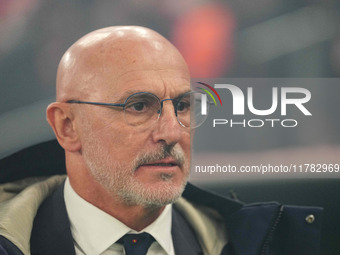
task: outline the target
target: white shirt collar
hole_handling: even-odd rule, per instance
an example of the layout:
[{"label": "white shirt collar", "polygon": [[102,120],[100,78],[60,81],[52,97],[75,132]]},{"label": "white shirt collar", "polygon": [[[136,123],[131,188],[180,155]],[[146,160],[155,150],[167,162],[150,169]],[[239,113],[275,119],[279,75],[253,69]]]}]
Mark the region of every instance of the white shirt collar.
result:
[{"label": "white shirt collar", "polygon": [[[101,254],[106,250],[114,243],[127,233],[138,233],[121,222],[83,199],[75,192],[71,186],[68,177],[65,183],[64,192],[64,196],[66,208],[71,226],[71,230],[75,245],[86,254]],[[174,254],[173,243],[171,233],[172,209],[172,204],[166,206],[160,216],[151,224],[140,232],[146,232],[152,235],[161,247],[165,250],[168,255]]]}]

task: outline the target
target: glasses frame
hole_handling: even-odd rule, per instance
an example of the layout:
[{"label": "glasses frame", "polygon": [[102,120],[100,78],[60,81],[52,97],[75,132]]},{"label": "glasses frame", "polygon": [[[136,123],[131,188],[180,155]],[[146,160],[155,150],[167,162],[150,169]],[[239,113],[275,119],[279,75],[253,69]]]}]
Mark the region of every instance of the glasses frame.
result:
[{"label": "glasses frame", "polygon": [[140,92],[134,93],[127,97],[123,104],[119,103],[111,103],[95,102],[76,100],[70,100],[66,101],[66,103],[73,104],[85,104],[110,107],[122,107],[124,111],[124,115],[125,113],[125,107],[129,99],[134,96],[144,94],[148,94],[158,99],[160,105],[160,109],[157,112],[158,116],[157,120],[159,119],[162,113],[163,107],[163,102],[168,101],[172,101],[173,103],[175,113],[177,121],[182,127],[189,128],[197,128],[195,127],[187,127],[182,124],[178,117],[177,111],[178,105],[182,98],[191,94],[196,93],[201,93],[199,92],[194,91],[190,91],[183,94],[176,98],[172,98],[164,99],[160,100],[156,95],[150,92]]}]

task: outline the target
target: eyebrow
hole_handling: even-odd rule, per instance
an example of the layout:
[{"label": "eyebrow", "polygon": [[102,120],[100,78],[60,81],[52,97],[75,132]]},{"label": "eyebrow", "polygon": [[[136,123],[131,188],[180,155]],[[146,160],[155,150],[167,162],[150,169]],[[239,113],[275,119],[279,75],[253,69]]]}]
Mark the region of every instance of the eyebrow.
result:
[{"label": "eyebrow", "polygon": [[[124,102],[127,98],[133,94],[139,93],[142,92],[146,92],[156,95],[158,97],[157,95],[152,92],[143,90],[128,90],[124,92],[115,100],[118,102],[124,103]],[[175,99],[180,98],[182,96],[187,93],[193,91],[189,89],[189,90],[186,91],[172,98]]]},{"label": "eyebrow", "polygon": [[128,90],[124,92],[116,99],[118,103],[119,102],[124,103],[124,102],[130,95],[141,92],[145,92],[141,90]]},{"label": "eyebrow", "polygon": [[175,97],[174,98],[174,99],[179,98],[185,94],[193,91],[191,90],[187,90],[189,91],[186,91],[182,93]]}]

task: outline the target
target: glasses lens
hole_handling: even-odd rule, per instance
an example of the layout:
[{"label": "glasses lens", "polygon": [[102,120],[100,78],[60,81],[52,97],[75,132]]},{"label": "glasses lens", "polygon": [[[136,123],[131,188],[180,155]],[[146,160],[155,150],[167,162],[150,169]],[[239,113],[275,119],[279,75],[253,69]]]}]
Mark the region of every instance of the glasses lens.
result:
[{"label": "glasses lens", "polygon": [[177,104],[177,117],[180,124],[185,127],[195,128],[203,124],[206,119],[208,113],[209,107],[209,103],[205,94],[197,92],[191,92],[181,98],[180,99]]},{"label": "glasses lens", "polygon": [[134,126],[150,124],[154,121],[158,119],[159,113],[161,107],[159,99],[154,95],[150,93],[141,93],[135,94],[130,96],[127,100],[125,104],[124,112],[126,122],[130,125]]}]

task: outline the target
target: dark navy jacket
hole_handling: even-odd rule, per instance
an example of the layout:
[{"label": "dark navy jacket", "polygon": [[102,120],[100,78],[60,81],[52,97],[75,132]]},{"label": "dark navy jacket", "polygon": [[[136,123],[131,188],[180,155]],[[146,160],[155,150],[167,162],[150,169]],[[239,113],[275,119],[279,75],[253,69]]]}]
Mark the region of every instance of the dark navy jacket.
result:
[{"label": "dark navy jacket", "polygon": [[[319,246],[321,222],[321,209],[300,207],[284,206],[274,203],[245,205],[199,189],[189,184],[183,195],[187,199],[196,203],[214,208],[225,218],[229,239],[228,243],[223,250],[222,255],[293,255],[297,254],[314,255],[319,254]],[[39,210],[34,223],[31,240],[31,251],[33,255],[44,255],[75,254],[72,236],[63,198],[61,186],[56,192],[45,201]],[[178,212],[175,211],[172,232],[175,250],[177,255],[197,255],[202,254],[197,241],[190,228]],[[7,254],[11,255],[22,254],[10,241],[0,237],[0,254]]]}]

